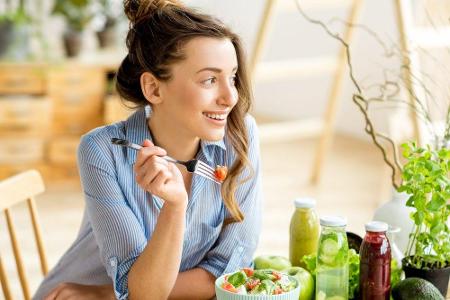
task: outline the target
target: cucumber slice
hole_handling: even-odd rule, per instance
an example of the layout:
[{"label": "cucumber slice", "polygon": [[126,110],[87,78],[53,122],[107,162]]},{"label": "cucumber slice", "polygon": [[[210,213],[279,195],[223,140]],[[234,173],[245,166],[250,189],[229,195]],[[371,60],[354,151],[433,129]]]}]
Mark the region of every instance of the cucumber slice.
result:
[{"label": "cucumber slice", "polygon": [[328,265],[330,265],[334,264],[336,256],[332,255],[331,256],[329,255],[320,255],[319,259],[324,263]]},{"label": "cucumber slice", "polygon": [[338,253],[339,249],[339,245],[335,240],[331,239],[327,239],[322,242],[321,249],[323,253],[324,254],[328,256],[334,256]]}]

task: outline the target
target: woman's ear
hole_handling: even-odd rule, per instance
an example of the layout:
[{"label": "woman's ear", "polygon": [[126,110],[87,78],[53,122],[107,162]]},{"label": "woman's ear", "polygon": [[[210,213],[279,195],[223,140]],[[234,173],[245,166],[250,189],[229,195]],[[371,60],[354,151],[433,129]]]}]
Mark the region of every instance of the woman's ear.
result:
[{"label": "woman's ear", "polygon": [[157,104],[162,102],[160,95],[159,89],[160,85],[160,81],[152,74],[149,72],[145,72],[141,75],[140,79],[140,83],[142,92],[145,98],[152,104]]}]

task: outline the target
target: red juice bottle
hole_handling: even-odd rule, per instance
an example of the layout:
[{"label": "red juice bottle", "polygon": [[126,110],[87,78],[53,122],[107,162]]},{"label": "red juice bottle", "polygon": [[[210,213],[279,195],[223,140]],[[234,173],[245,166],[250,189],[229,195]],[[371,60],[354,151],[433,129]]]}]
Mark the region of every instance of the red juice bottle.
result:
[{"label": "red juice bottle", "polygon": [[386,232],[388,229],[388,225],[383,222],[374,221],[365,224],[366,234],[360,248],[360,268],[359,291],[361,300],[390,300],[390,276],[391,250],[389,242],[386,236]]}]

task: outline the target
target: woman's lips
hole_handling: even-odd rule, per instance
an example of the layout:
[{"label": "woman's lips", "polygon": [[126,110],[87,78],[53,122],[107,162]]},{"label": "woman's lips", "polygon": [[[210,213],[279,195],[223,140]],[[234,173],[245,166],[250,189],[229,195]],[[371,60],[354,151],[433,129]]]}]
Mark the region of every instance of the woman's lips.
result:
[{"label": "woman's lips", "polygon": [[221,119],[219,119],[211,118],[213,117],[206,115],[205,113],[203,114],[205,117],[211,124],[222,126],[226,124],[226,115],[225,118]]}]

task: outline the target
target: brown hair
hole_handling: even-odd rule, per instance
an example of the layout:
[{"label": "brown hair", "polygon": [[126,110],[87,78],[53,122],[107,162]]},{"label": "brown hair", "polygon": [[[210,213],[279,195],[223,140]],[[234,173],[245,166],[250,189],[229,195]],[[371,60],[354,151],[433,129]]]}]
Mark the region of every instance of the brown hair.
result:
[{"label": "brown hair", "polygon": [[133,103],[137,108],[148,104],[142,92],[140,84],[140,77],[142,73],[149,72],[162,81],[170,80],[171,76],[170,68],[172,64],[185,59],[183,52],[183,46],[191,39],[197,37],[208,37],[220,39],[229,39],[234,46],[237,55],[238,67],[235,84],[238,92],[238,101],[228,116],[227,129],[227,137],[230,141],[236,153],[236,159],[229,171],[227,177],[222,185],[221,191],[225,206],[233,218],[225,220],[226,225],[231,222],[242,221],[244,217],[235,199],[235,193],[238,185],[249,178],[243,179],[238,183],[238,177],[246,166],[250,166],[248,158],[248,136],[244,119],[251,106],[251,89],[247,73],[243,48],[239,37],[218,20],[208,15],[203,14],[193,9],[186,7],[176,0],[125,0],[124,4],[125,12],[130,21],[130,27],[126,40],[128,51],[118,70],[116,77],[116,89],[122,98]]}]

